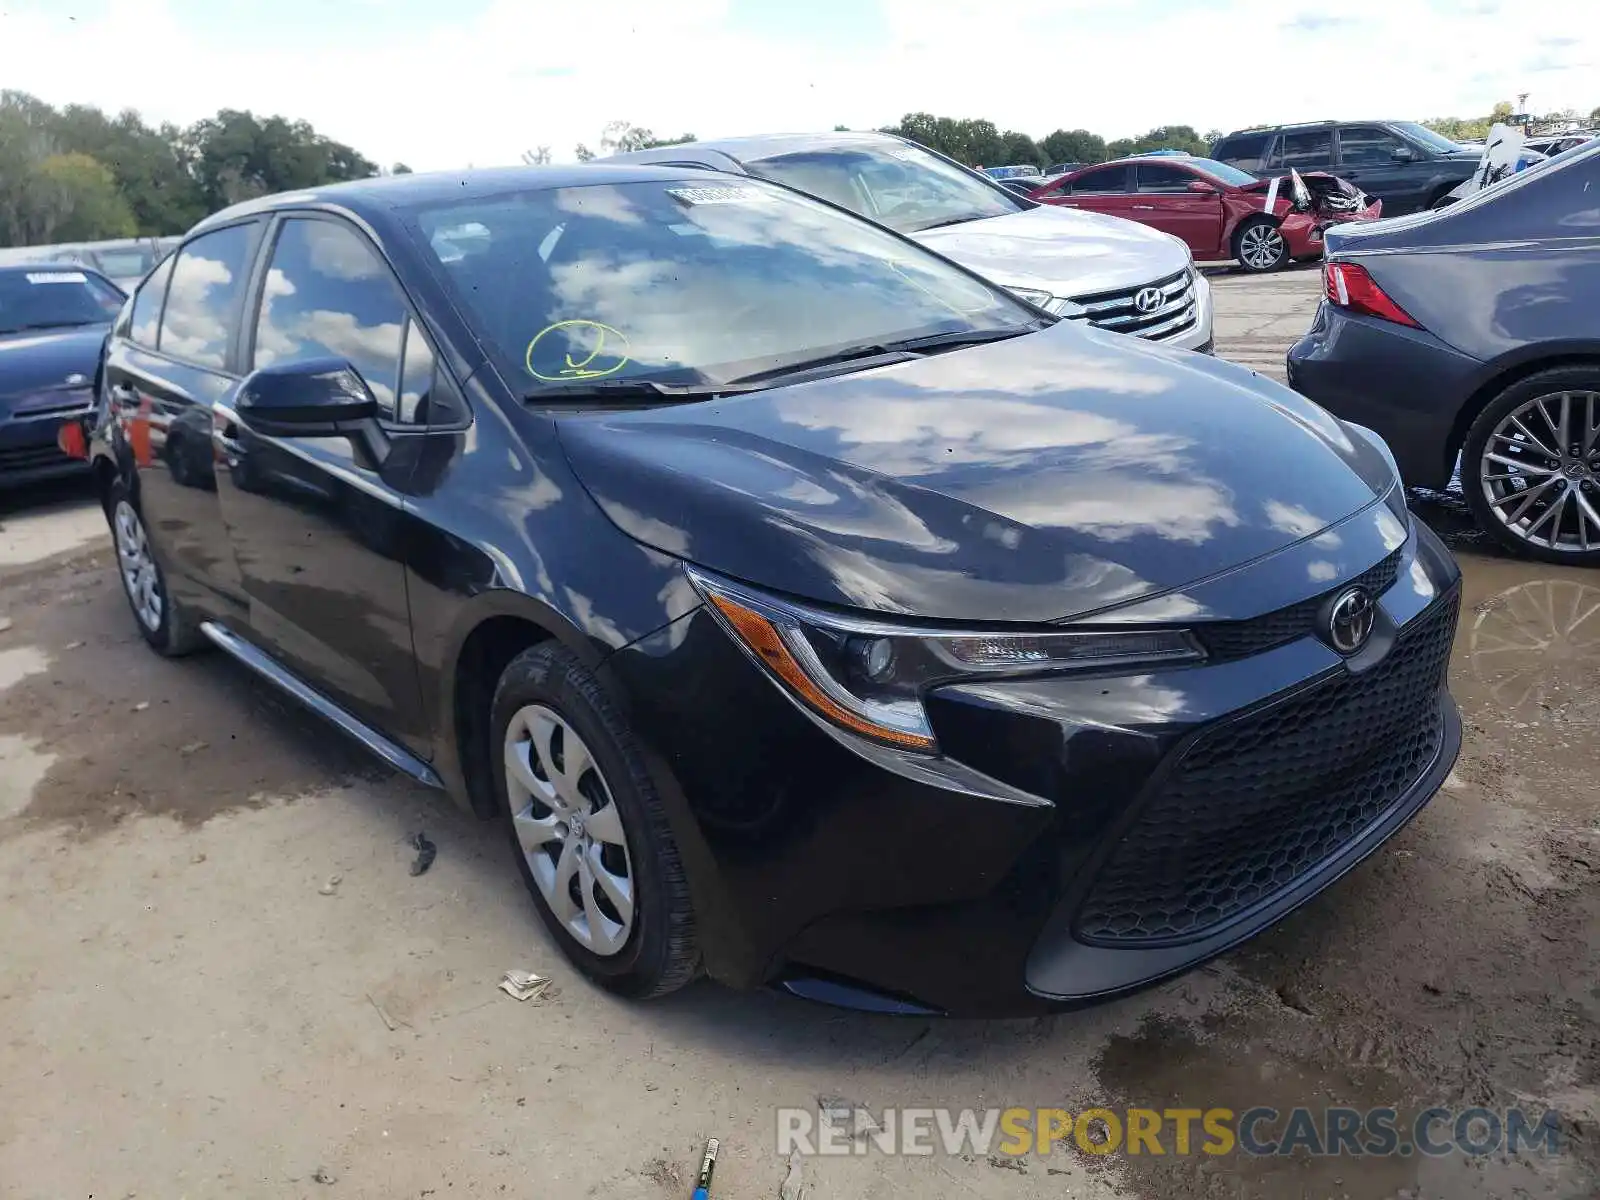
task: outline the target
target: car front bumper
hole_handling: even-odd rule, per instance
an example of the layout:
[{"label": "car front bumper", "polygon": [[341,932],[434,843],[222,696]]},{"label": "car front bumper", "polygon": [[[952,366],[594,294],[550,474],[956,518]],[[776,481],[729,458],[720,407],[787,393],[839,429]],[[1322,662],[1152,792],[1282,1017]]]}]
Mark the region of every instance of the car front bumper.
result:
[{"label": "car front bumper", "polygon": [[[866,1008],[976,1016],[1038,1013],[1081,1005],[1137,989],[1184,970],[1258,933],[1338,879],[1401,827],[1437,790],[1459,751],[1460,726],[1446,687],[1446,662],[1456,622],[1459,573],[1447,550],[1418,524],[1396,549],[1396,517],[1381,505],[1208,589],[1209,599],[1253,618],[1235,625],[1234,651],[1195,666],[987,681],[936,689],[927,702],[945,762],[962,768],[958,781],[819,727],[759,672],[702,608],[610,657],[604,671],[627,703],[673,826],[694,902],[707,972],[734,986],[780,985],[798,994]],[[1365,650],[1347,662],[1309,632],[1249,653],[1248,633],[1282,621],[1285,592],[1336,559],[1342,579],[1375,562],[1380,626]]]},{"label": "car front bumper", "polygon": [[1479,387],[1484,364],[1457,351],[1425,331],[1340,309],[1323,301],[1308,330],[1287,354],[1286,366],[1288,385],[1335,415],[1374,430],[1388,443],[1407,485],[1441,489],[1449,483],[1458,447],[1450,445],[1455,422],[1466,399]]},{"label": "car front bumper", "polygon": [[84,473],[90,468],[86,460],[71,458],[62,451],[57,441],[61,428],[70,421],[79,419],[92,411],[92,403],[86,400],[64,398],[58,402],[10,411],[8,406],[0,408],[0,488],[10,488]]}]

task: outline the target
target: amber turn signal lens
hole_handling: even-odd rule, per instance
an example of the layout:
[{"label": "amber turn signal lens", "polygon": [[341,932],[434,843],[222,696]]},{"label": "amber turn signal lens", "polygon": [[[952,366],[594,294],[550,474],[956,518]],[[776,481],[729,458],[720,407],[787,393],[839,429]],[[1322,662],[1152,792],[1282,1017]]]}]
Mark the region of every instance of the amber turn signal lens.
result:
[{"label": "amber turn signal lens", "polygon": [[925,752],[932,751],[936,746],[930,737],[881,726],[846,708],[824,692],[801,667],[772,623],[765,617],[716,592],[711,592],[708,598],[740,638],[779,680],[821,715],[836,724],[868,738],[900,747]]}]

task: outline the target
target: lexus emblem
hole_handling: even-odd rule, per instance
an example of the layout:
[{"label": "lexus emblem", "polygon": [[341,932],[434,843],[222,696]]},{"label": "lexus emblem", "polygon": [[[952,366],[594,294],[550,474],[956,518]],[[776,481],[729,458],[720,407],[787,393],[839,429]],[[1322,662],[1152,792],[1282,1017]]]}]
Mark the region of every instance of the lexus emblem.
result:
[{"label": "lexus emblem", "polygon": [[1326,636],[1331,646],[1345,656],[1354,654],[1365,645],[1374,628],[1376,612],[1373,599],[1364,588],[1354,587],[1343,592],[1336,598],[1328,611]]},{"label": "lexus emblem", "polygon": [[1142,314],[1150,314],[1160,308],[1163,302],[1163,294],[1158,287],[1147,287],[1139,290],[1134,297],[1134,305],[1137,311]]}]

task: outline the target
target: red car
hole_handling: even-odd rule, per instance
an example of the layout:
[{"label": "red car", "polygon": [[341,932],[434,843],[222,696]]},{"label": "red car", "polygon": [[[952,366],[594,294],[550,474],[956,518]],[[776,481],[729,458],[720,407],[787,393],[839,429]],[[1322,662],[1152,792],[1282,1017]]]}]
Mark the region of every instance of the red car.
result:
[{"label": "red car", "polygon": [[1374,220],[1380,215],[1382,201],[1370,201],[1350,183],[1321,171],[1262,180],[1221,162],[1188,156],[1147,156],[1087,166],[1032,191],[1030,199],[1117,216],[1157,228],[1185,240],[1197,261],[1235,259],[1246,272],[1273,271],[1291,260],[1312,259],[1322,256],[1322,229],[1333,223]]}]

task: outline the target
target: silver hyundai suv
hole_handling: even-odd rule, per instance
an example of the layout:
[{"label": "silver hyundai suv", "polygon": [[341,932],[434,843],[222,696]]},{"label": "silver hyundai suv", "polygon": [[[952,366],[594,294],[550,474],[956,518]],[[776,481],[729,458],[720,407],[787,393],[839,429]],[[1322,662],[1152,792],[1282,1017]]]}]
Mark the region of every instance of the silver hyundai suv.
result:
[{"label": "silver hyundai suv", "polygon": [[889,134],[837,132],[825,134],[760,136],[688,143],[616,155],[604,161],[664,163],[763,177],[817,196],[903,233],[1051,312],[1182,348],[1210,351],[1213,343],[1211,290],[1181,239],[1120,218],[1033,203],[974,171],[910,141]]}]

